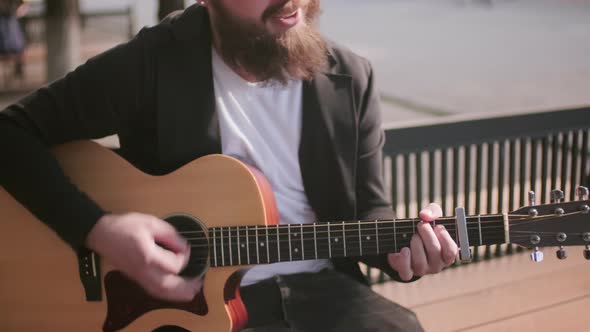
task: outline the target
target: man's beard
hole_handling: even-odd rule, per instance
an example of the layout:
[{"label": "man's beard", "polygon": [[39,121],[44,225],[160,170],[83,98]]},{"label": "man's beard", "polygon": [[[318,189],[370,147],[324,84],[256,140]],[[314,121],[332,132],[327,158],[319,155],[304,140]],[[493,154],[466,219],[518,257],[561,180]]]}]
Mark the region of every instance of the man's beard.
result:
[{"label": "man's beard", "polygon": [[[275,81],[284,85],[291,79],[311,80],[315,74],[327,61],[328,52],[325,42],[314,25],[319,13],[319,0],[310,0],[303,10],[305,15],[302,22],[277,36],[272,35],[262,26],[247,22],[238,21],[215,1],[208,2],[215,11],[216,17],[213,28],[217,31],[219,39],[219,51],[224,60],[234,67],[240,68],[260,81],[270,82]],[[284,6],[280,8],[271,8],[262,17],[269,17],[280,11]]]}]

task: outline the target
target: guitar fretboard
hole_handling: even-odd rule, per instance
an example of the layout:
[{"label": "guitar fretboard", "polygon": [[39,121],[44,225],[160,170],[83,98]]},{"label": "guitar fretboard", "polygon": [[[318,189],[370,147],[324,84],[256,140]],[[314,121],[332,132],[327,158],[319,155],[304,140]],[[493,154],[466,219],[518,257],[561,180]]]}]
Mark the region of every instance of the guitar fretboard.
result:
[{"label": "guitar fretboard", "polygon": [[[239,226],[209,228],[210,262],[211,266],[225,266],[259,264],[328,258],[367,256],[398,252],[404,247],[409,247],[412,236],[418,232],[417,225],[421,222],[420,219],[399,220],[349,221],[322,223],[274,225],[270,226]],[[470,245],[474,246],[505,243],[505,231],[503,214],[467,217],[467,226]],[[432,224],[444,225],[453,239],[457,240],[455,218],[441,218]]]}]

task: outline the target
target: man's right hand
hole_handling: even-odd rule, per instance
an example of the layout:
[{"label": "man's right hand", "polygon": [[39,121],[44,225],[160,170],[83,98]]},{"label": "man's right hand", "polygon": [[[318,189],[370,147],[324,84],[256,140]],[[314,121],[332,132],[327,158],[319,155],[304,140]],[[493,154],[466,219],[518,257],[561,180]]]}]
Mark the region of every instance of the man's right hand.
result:
[{"label": "man's right hand", "polygon": [[108,214],[99,219],[90,232],[86,240],[86,246],[108,260],[113,266],[137,282],[151,295],[160,299],[172,301],[191,301],[201,288],[203,281],[199,278],[188,279],[178,275],[187,264],[190,256],[190,245],[176,231],[170,224],[153,216],[139,213],[129,213],[121,215]]}]

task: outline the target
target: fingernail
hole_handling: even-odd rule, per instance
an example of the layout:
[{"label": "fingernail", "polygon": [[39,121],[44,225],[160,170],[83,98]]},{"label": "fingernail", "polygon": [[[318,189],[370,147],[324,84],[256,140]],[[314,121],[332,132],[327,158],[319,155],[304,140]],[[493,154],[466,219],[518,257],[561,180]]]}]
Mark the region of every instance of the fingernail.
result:
[{"label": "fingernail", "polygon": [[410,249],[408,247],[404,247],[403,249],[402,247],[401,254],[406,257],[409,256],[410,253]]},{"label": "fingernail", "polygon": [[439,230],[442,231],[446,230],[445,226],[443,225],[438,225]]}]

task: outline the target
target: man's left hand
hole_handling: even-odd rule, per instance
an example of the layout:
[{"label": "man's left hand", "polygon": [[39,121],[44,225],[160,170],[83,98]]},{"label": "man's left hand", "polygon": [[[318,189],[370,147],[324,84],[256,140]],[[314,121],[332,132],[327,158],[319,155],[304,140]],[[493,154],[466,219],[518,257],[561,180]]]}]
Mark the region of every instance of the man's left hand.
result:
[{"label": "man's left hand", "polygon": [[432,203],[418,213],[422,220],[418,226],[418,233],[414,234],[410,243],[410,248],[405,247],[398,253],[388,254],[388,261],[392,268],[398,272],[402,280],[408,281],[415,276],[437,273],[454,262],[458,252],[458,248],[448,232],[443,225],[431,226],[431,222],[442,216],[442,209],[438,204]]}]

